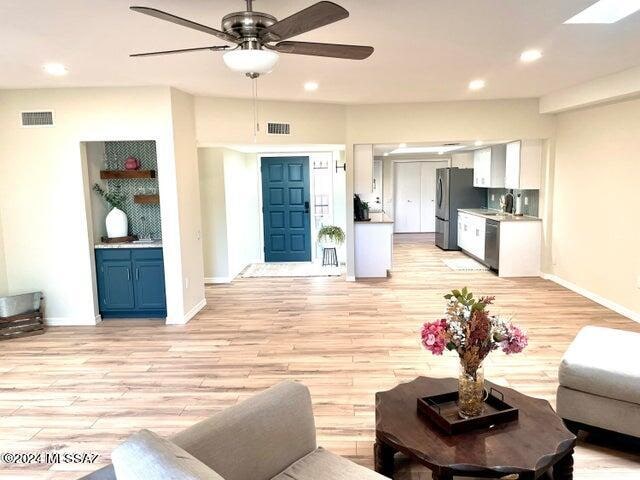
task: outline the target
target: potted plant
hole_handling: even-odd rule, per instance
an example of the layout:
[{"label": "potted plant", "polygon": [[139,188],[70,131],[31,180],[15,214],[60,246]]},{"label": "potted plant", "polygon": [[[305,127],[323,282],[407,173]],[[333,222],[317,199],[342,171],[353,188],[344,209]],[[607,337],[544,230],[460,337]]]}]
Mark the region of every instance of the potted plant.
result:
[{"label": "potted plant", "polygon": [[319,230],[318,235],[318,241],[323,247],[328,248],[343,244],[345,239],[345,233],[340,227],[331,225],[329,226],[324,226]]},{"label": "potted plant", "polygon": [[369,220],[370,216],[369,215],[369,206],[368,202],[362,202],[363,210],[363,220]]},{"label": "potted plant", "polygon": [[93,190],[105,200],[113,209],[107,214],[105,221],[107,237],[114,238],[126,237],[128,234],[128,223],[127,216],[123,210],[125,201],[125,196],[119,193],[105,191],[97,182],[93,187]]}]

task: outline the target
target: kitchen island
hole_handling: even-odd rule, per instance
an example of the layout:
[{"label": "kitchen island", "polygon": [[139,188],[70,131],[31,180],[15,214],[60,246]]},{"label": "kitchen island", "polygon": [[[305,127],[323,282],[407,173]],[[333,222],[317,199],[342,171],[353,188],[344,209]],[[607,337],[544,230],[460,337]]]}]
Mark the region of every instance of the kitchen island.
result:
[{"label": "kitchen island", "polygon": [[518,216],[488,209],[458,209],[458,245],[466,253],[498,273],[499,277],[533,277],[540,276],[542,237],[542,223],[540,218],[529,216]]},{"label": "kitchen island", "polygon": [[393,242],[393,236],[394,224],[393,219],[383,212],[370,213],[370,221],[355,221],[355,274],[356,278],[383,278],[388,276],[392,268]]}]

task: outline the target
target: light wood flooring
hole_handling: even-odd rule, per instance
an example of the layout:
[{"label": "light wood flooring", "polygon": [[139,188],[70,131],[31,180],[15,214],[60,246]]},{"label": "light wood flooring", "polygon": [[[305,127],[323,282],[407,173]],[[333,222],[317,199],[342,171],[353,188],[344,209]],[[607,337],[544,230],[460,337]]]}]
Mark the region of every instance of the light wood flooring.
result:
[{"label": "light wood flooring", "polygon": [[[419,375],[452,376],[458,371],[453,353],[435,358],[420,348],[418,333],[422,322],[439,318],[444,306],[442,295],[452,288],[466,286],[477,294],[492,294],[498,297],[493,311],[512,315],[529,330],[530,346],[523,355],[492,354],[484,372],[489,379],[555,403],[557,367],[564,351],[581,326],[592,324],[640,331],[639,325],[551,282],[540,279],[500,279],[490,272],[453,272],[441,260],[460,253],[444,253],[432,245],[430,236],[401,235],[396,238],[393,278],[349,283],[342,278],[241,278],[229,285],[206,287],[208,306],[186,326],[166,326],[154,321],[105,321],[96,327],[51,328],[43,335],[0,343],[0,451],[32,452],[43,449],[99,452],[101,464],[107,462],[110,450],[127,435],[144,427],[168,436],[284,379],[296,379],[309,386],[313,396],[319,443],[366,466],[372,466],[372,443],[374,435],[374,393]],[[640,459],[626,443],[612,448],[608,440],[583,443],[576,450],[575,475],[577,479],[640,479]],[[73,479],[97,466],[45,465],[16,468],[0,465],[0,479]],[[419,472],[405,478],[430,478]]]}]

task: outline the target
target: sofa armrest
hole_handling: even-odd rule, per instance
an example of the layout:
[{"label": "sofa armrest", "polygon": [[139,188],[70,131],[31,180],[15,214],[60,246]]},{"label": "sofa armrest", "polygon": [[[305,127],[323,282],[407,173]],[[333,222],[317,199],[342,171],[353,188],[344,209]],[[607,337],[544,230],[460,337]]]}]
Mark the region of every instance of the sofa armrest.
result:
[{"label": "sofa armrest", "polygon": [[316,449],[315,425],[310,394],[304,385],[292,382],[283,382],[177,434],[171,439],[174,443],[217,472],[226,480],[268,480],[280,473],[293,463]]},{"label": "sofa armrest", "polygon": [[112,465],[110,464],[95,471],[87,475],[82,477],[77,480],[116,480],[115,472]]}]

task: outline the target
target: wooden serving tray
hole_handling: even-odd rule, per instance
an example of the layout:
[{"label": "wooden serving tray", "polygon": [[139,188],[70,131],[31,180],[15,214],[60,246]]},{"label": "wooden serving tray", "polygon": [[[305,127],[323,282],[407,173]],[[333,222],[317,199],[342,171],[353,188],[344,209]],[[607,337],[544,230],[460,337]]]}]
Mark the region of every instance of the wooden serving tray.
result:
[{"label": "wooden serving tray", "polygon": [[510,422],[518,419],[518,409],[506,403],[501,392],[492,387],[486,399],[484,412],[480,416],[462,420],[458,414],[458,391],[432,396],[417,398],[417,409],[420,414],[436,425],[446,433],[452,435],[492,426],[496,424]]},{"label": "wooden serving tray", "polygon": [[101,237],[102,243],[108,244],[125,243],[131,243],[136,240],[138,240],[138,237],[134,235],[135,236],[117,237],[110,238],[108,237]]}]

